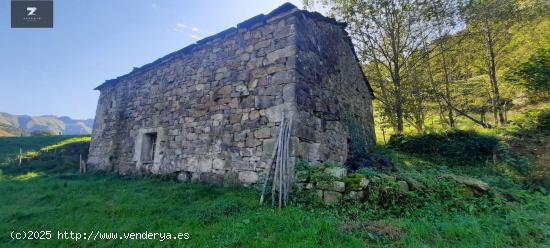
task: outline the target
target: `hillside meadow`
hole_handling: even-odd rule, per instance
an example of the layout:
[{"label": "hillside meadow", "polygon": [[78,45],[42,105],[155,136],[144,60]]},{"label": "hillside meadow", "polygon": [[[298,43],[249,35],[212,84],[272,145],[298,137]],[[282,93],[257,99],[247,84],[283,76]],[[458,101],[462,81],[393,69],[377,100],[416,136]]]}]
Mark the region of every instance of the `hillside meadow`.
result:
[{"label": "hillside meadow", "polygon": [[[0,243],[13,247],[41,246],[46,247],[172,247],[176,246],[209,247],[443,247],[543,247],[549,244],[550,232],[550,198],[542,188],[528,186],[486,168],[473,165],[457,167],[451,162],[440,162],[400,147],[381,146],[376,148],[378,153],[388,157],[400,168],[397,172],[383,172],[397,177],[401,174],[413,175],[429,188],[422,191],[401,193],[380,198],[376,202],[346,203],[335,206],[327,206],[305,201],[303,196],[295,193],[292,206],[284,209],[275,209],[258,205],[258,190],[242,188],[224,188],[203,184],[179,182],[170,176],[133,178],[101,173],[78,174],[79,154],[86,154],[89,136],[53,136],[44,137],[0,138],[1,163],[0,187]],[[473,196],[462,187],[440,176],[449,172],[477,177],[489,183],[492,188],[487,194]],[[128,240],[120,239],[125,232],[146,232],[171,233],[171,236],[186,232],[190,239],[166,240]],[[58,231],[85,233],[117,233],[118,239],[111,240],[58,239]],[[11,231],[48,231],[52,233],[50,240],[15,240],[10,237]],[[17,165],[18,146],[25,150],[22,166]],[[383,173],[373,168],[362,173]],[[396,201],[386,205],[390,199]]]}]

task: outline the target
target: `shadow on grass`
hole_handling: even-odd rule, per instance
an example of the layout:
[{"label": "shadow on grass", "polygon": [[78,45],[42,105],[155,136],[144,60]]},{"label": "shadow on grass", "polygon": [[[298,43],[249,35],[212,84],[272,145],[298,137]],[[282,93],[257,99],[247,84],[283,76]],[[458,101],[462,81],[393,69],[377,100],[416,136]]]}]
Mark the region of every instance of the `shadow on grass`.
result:
[{"label": "shadow on grass", "polygon": [[[73,174],[78,172],[80,156],[84,159],[87,159],[90,137],[88,136],[63,136],[59,137],[56,136],[52,137],[19,137],[18,143],[21,147],[25,147],[26,151],[20,155],[18,154],[5,155],[0,166],[0,178],[9,178],[22,181],[31,179],[46,174],[59,174],[63,176],[70,176],[65,174]],[[8,150],[5,146],[13,146],[14,140],[4,138],[0,140],[0,150]],[[34,142],[38,142],[42,145],[38,148]],[[19,164],[19,157],[21,157],[21,164]]]}]

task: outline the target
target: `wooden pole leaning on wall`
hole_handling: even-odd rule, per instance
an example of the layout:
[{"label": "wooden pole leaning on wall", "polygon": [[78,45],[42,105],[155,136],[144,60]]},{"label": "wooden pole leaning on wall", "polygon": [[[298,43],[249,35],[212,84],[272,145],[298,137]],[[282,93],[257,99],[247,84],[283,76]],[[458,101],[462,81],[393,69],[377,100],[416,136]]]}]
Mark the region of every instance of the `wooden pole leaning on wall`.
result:
[{"label": "wooden pole leaning on wall", "polygon": [[285,143],[284,158],[284,170],[285,172],[284,177],[284,181],[285,189],[283,193],[284,207],[287,205],[289,196],[291,174],[289,170],[290,156],[290,140],[292,128],[292,119],[290,119],[288,124],[287,131],[285,139],[286,145]]},{"label": "wooden pole leaning on wall", "polygon": [[269,183],[272,174],[271,173],[273,169],[274,171],[271,182],[272,182],[271,195],[271,206],[275,207],[276,203],[279,208],[286,207],[288,202],[288,197],[290,186],[290,175],[288,166],[290,157],[289,154],[290,138],[291,134],[292,118],[286,118],[283,113],[279,127],[279,132],[273,151],[271,158],[268,162],[267,174],[263,182],[260,198],[260,205],[262,205],[265,199],[266,188]]},{"label": "wooden pole leaning on wall", "polygon": [[[278,145],[282,130],[282,125],[281,125],[279,130],[279,134],[276,142],[273,148],[272,155],[269,161],[268,162],[267,174],[264,180],[260,197],[260,201],[259,204],[262,205],[264,201],[265,197],[265,194],[268,182],[271,175],[272,167],[272,165],[277,156],[275,155],[278,151]],[[283,119],[284,121],[284,117],[283,115]]]},{"label": "wooden pole leaning on wall", "polygon": [[[279,150],[277,163],[276,166],[278,169],[278,173],[276,173],[276,180],[274,180],[274,183],[277,182],[278,192],[278,207],[281,208],[282,206],[282,199],[283,188],[284,184],[282,179],[283,177],[284,171],[284,167],[282,166],[284,162],[284,156],[283,158],[284,148],[284,138],[286,135],[286,122],[282,122],[282,128],[283,130],[282,137]],[[276,191],[272,192],[274,194],[275,192]]]},{"label": "wooden pole leaning on wall", "polygon": [[82,154],[80,154],[79,159],[79,171],[81,174],[86,173],[87,169],[87,165],[85,160],[82,159]]}]

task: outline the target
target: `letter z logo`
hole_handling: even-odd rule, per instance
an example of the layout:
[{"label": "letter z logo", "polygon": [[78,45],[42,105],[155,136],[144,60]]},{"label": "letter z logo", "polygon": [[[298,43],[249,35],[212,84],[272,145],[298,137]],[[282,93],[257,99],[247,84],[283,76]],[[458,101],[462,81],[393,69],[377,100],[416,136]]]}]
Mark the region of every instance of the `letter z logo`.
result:
[{"label": "letter z logo", "polygon": [[54,13],[53,4],[53,0],[11,0],[11,28],[53,28]]},{"label": "letter z logo", "polygon": [[37,7],[27,7],[26,9],[28,12],[28,14],[26,15],[31,16],[35,16],[36,14]]}]

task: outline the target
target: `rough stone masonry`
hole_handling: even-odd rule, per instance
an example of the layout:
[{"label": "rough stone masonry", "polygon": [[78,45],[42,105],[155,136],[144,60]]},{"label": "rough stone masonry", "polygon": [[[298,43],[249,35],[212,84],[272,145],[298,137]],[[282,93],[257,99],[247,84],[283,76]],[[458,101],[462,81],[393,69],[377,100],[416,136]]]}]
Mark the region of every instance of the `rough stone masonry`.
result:
[{"label": "rough stone masonry", "polygon": [[255,185],[265,173],[275,144],[282,116],[293,119],[291,139],[291,160],[302,159],[314,163],[324,161],[344,162],[349,155],[353,132],[359,132],[368,147],[374,144],[372,90],[362,71],[344,24],[315,12],[300,10],[288,2],[266,15],[258,15],[227,30],[202,40],[115,79],[109,80],[97,87],[100,92],[90,148],[88,163],[92,169],[116,172],[127,175],[176,173],[181,180],[204,181],[223,185],[232,184]]}]

